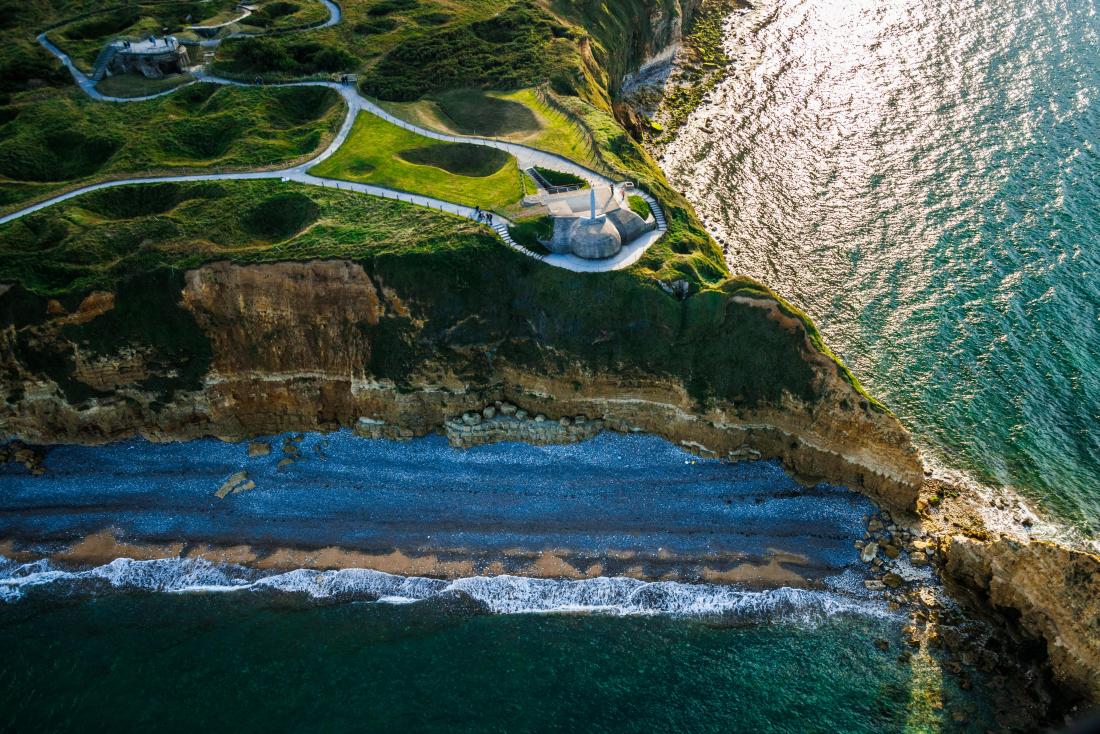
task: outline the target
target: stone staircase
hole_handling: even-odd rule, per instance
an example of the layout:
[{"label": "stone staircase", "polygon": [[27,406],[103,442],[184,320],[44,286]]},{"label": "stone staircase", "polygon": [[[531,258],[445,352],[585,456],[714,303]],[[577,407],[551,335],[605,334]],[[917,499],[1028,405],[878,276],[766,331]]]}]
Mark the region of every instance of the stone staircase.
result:
[{"label": "stone staircase", "polygon": [[494,223],[490,226],[506,244],[531,256],[540,260],[544,260],[546,255],[531,251],[515,242],[508,229],[510,222],[498,216],[494,216]]},{"label": "stone staircase", "polygon": [[535,182],[537,186],[550,194],[565,193],[582,189],[582,184],[562,185],[554,185],[547,181],[543,175],[538,171],[536,167],[530,167],[524,170]]},{"label": "stone staircase", "polygon": [[110,62],[118,52],[118,48],[114,43],[110,43],[103,48],[97,57],[95,61],[90,79],[97,82],[103,79],[106,73],[107,68]]}]

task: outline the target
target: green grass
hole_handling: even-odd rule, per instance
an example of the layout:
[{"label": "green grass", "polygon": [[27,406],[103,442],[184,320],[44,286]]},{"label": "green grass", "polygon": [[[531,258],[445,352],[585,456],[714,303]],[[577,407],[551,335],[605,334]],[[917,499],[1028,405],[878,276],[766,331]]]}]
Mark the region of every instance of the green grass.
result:
[{"label": "green grass", "polygon": [[628,205],[631,210],[643,219],[648,219],[651,215],[651,210],[649,204],[642,197],[635,195],[630,195],[627,200]]},{"label": "green grass", "polygon": [[[559,155],[586,165],[593,166],[598,164],[595,154],[579,126],[567,115],[551,106],[534,87],[507,92],[494,90],[487,91],[471,89],[455,90],[412,102],[398,102],[376,101],[390,113],[416,125],[446,133],[490,136],[522,144]],[[496,107],[498,114],[508,117],[508,122],[500,124],[483,114],[479,120],[475,113],[487,99],[526,108],[526,114],[516,112],[514,107]],[[454,110],[457,104],[472,111],[469,115]],[[490,101],[483,106],[489,110],[494,103]]]},{"label": "green grass", "polygon": [[577,186],[584,188],[588,188],[588,182],[579,176],[542,167],[536,166],[535,169],[551,186]]},{"label": "green grass", "polygon": [[561,75],[562,70],[576,68],[580,62],[579,49],[573,40],[574,32],[531,0],[520,0],[492,18],[459,26],[429,30],[406,40],[390,51],[367,71],[359,84],[366,94],[389,101],[411,101],[433,92],[445,92],[458,88],[516,89],[535,85],[549,78],[564,87],[572,87],[572,80]]},{"label": "green grass", "polygon": [[124,186],[97,191],[0,226],[0,282],[18,282],[35,293],[59,298],[96,289],[113,289],[133,274],[162,268],[183,269],[216,259],[250,262],[333,257],[357,259],[399,251],[429,252],[454,246],[468,239],[485,237],[506,249],[487,234],[488,230],[469,221],[419,207],[332,189],[265,180],[251,181],[182,183]]},{"label": "green grass", "polygon": [[509,233],[518,244],[534,252],[542,254],[549,254],[549,250],[539,240],[548,241],[553,233],[553,222],[551,216],[540,216],[528,219],[516,221],[514,225],[509,228]]},{"label": "green grass", "polygon": [[86,72],[90,72],[99,53],[107,43],[118,38],[139,39],[150,34],[160,35],[178,33],[188,24],[187,17],[192,17],[191,24],[197,24],[219,18],[233,9],[234,3],[230,0],[213,0],[202,2],[178,2],[131,4],[120,5],[62,25],[49,31],[47,35],[50,41],[69,54],[78,67]]},{"label": "green grass", "polygon": [[148,79],[142,76],[133,74],[125,74],[106,77],[96,84],[96,89],[103,94],[116,97],[139,97],[156,94],[175,88],[194,80],[192,74],[178,74],[168,75],[160,79]]},{"label": "green grass", "polygon": [[[429,32],[435,32],[490,18],[509,6],[511,0],[418,0],[415,4],[383,2],[379,0],[344,0],[340,3],[343,19],[338,25],[301,34],[288,33],[268,38],[267,55],[246,51],[252,42],[242,39],[229,39],[220,46],[214,69],[219,74],[248,78],[260,73],[270,80],[318,75],[327,73],[304,48],[303,44],[314,44],[352,57],[351,70],[365,71],[391,51]],[[285,68],[284,53],[299,60],[293,71]]]},{"label": "green grass", "polygon": [[239,23],[245,32],[261,32],[306,26],[323,23],[329,16],[327,8],[317,0],[298,0],[291,2],[284,0],[271,0],[261,4],[258,11]]},{"label": "green grass", "polygon": [[520,103],[488,94],[480,89],[459,89],[441,93],[434,98],[439,109],[449,123],[449,127],[460,133],[492,137],[533,133],[541,128],[540,122],[529,108]]},{"label": "green grass", "polygon": [[[439,143],[389,123],[373,115],[361,113],[356,120],[352,131],[344,145],[332,156],[312,169],[310,173],[328,178],[368,183],[425,195],[451,202],[490,209],[503,209],[522,198],[520,174],[514,160],[511,156],[490,175],[472,176],[453,173],[446,168],[462,158],[466,167],[482,165],[485,170],[493,169],[500,150],[463,144]],[[419,162],[409,162],[410,155]]]},{"label": "green grass", "polygon": [[417,165],[438,167],[450,173],[462,176],[479,177],[491,176],[505,166],[512,158],[508,153],[494,148],[469,144],[434,143],[426,146],[404,150],[397,154],[402,160]]},{"label": "green grass", "polygon": [[28,96],[9,107],[0,107],[0,209],[8,209],[68,187],[110,177],[151,172],[220,170],[273,166],[310,157],[335,134],[346,108],[335,91],[320,88],[246,89],[196,83],[156,100],[118,104],[95,102],[79,91]]},{"label": "green grass", "polygon": [[[0,281],[21,284],[0,296],[0,319],[41,319],[51,296],[71,310],[93,288],[117,293],[115,311],[84,324],[65,327],[66,337],[94,352],[110,355],[127,346],[153,351],[159,364],[181,368],[175,377],[165,368],[156,386],[165,393],[198,384],[210,354],[209,344],[179,301],[183,270],[216,260],[249,263],[339,258],[361,263],[371,277],[385,284],[405,304],[373,325],[363,324],[373,348],[367,368],[372,375],[405,385],[418,369],[456,369],[472,384],[492,378],[481,350],[492,344],[494,360],[547,374],[575,369],[612,370],[628,379],[666,375],[685,382],[700,405],[719,398],[741,405],[778,401],[784,393],[813,397],[813,374],[802,355],[803,335],[780,328],[761,310],[729,300],[737,291],[710,288],[682,302],[667,295],[648,278],[621,271],[584,276],[554,268],[511,250],[474,223],[425,209],[330,189],[273,181],[235,181],[128,187],[91,193],[0,227]],[[13,346],[13,358],[53,375],[76,400],[90,390],[72,378],[71,355],[52,351],[48,342],[22,340]],[[537,220],[519,225],[533,232],[546,225]],[[756,285],[749,281],[730,285],[750,289]]]}]

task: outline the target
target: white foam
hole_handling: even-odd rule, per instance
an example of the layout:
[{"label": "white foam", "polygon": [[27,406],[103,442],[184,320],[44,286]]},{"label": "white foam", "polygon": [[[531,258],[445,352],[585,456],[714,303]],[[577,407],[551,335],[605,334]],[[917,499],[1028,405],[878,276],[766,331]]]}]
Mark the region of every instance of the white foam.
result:
[{"label": "white foam", "polygon": [[449,581],[419,577],[405,577],[367,569],[321,571],[302,569],[267,575],[242,566],[212,563],[202,559],[164,559],[144,561],[117,559],[109,564],[81,571],[66,571],[41,560],[30,564],[0,563],[0,601],[13,603],[33,592],[69,595],[93,595],[115,591],[143,591],[167,593],[290,593],[315,599],[372,600],[388,604],[407,604],[461,592],[498,614],[583,612],[619,615],[667,615],[681,617],[705,617],[745,623],[774,622],[813,624],[838,616],[887,616],[883,604],[846,592],[846,582],[824,591],[786,588],[756,591],[730,586],[668,582],[649,582],[621,577],[568,580],[540,579],[513,576],[473,577]]}]

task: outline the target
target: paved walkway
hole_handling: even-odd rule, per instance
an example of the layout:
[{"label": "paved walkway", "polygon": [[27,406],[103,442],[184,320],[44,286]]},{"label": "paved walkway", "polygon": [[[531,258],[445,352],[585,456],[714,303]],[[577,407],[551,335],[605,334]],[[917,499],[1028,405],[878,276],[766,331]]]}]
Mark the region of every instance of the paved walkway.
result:
[{"label": "paved walkway", "polygon": [[[267,86],[324,86],[336,90],[346,102],[348,110],[339,130],[329,145],[315,158],[293,167],[268,171],[139,177],[109,181],[78,188],[0,218],[2,224],[92,191],[126,185],[172,182],[273,179],[351,191],[409,203],[477,221],[476,211],[470,207],[426,196],[373,185],[324,178],[308,173],[310,169],[329,157],[345,142],[359,113],[366,112],[427,138],[449,142],[460,142],[496,148],[507,152],[516,158],[521,169],[536,166],[567,172],[585,179],[592,185],[611,185],[613,181],[562,156],[514,143],[483,137],[446,134],[411,124],[393,115],[358,93],[354,86],[322,81],[305,81]],[[600,260],[588,260],[568,254],[543,255],[529,250],[516,243],[508,231],[511,222],[495,214],[493,229],[509,247],[551,265],[576,272],[597,272],[621,269],[632,265],[667,229],[663,213],[657,201],[644,192],[635,191],[648,202],[657,222],[657,228],[625,246],[613,257]],[[120,98],[103,95],[95,89],[95,83],[76,67],[67,55],[47,39],[44,33],[38,36],[39,43],[62,61],[83,91],[93,98],[104,102],[126,102],[153,99],[173,92],[180,87],[157,94],[138,98]],[[244,87],[257,86],[206,74],[198,70],[192,83],[201,82]],[[329,26],[339,20],[339,8],[329,0],[321,0],[332,9]]]}]

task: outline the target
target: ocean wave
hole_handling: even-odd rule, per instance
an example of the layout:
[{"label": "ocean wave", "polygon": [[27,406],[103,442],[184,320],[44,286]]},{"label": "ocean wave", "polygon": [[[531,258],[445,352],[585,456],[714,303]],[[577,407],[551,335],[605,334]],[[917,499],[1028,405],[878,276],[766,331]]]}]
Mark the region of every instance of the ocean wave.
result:
[{"label": "ocean wave", "polygon": [[771,622],[813,624],[840,616],[888,616],[881,602],[843,592],[838,586],[825,591],[785,588],[757,591],[729,586],[670,582],[649,582],[623,577],[603,577],[580,580],[539,579],[504,575],[447,580],[403,576],[359,568],[322,571],[303,569],[270,574],[240,565],[213,563],[203,559],[176,559],[138,560],[120,558],[99,567],[76,571],[60,569],[45,560],[22,564],[0,559],[0,602],[14,603],[29,597],[78,597],[114,593],[261,593],[297,595],[314,600],[347,601],[375,601],[392,605],[463,598],[484,612],[502,614],[539,613],[599,613],[615,615],[663,615],[714,619],[730,624]]}]

